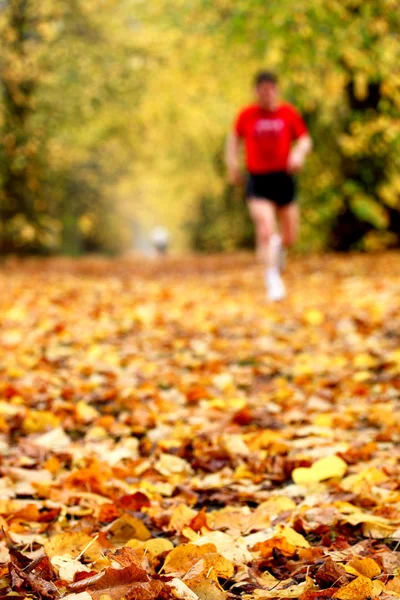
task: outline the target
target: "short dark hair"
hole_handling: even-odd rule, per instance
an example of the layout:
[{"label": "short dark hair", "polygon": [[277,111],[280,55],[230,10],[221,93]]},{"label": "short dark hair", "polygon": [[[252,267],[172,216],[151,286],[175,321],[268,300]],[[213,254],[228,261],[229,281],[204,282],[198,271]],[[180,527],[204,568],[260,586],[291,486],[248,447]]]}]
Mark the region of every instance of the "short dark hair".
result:
[{"label": "short dark hair", "polygon": [[278,78],[276,74],[270,71],[260,71],[255,75],[254,80],[254,84],[256,87],[265,82],[270,83],[277,84],[278,82]]}]

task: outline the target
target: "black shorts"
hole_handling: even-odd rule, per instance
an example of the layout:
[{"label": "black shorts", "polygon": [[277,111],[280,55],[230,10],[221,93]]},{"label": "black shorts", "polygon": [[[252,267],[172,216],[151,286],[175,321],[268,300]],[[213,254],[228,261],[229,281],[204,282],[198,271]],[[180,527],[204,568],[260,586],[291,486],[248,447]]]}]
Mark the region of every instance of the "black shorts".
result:
[{"label": "black shorts", "polygon": [[273,172],[262,174],[255,174],[249,173],[246,192],[247,200],[254,198],[260,198],[269,200],[279,206],[284,206],[294,202],[296,191],[296,183],[294,177],[286,172],[281,171],[279,172]]}]

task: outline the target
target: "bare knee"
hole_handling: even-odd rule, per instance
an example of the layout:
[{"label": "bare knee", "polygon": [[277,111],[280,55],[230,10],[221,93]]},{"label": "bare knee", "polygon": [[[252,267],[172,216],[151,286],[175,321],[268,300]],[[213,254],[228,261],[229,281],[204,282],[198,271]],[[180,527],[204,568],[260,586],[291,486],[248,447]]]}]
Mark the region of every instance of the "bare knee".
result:
[{"label": "bare knee", "polygon": [[264,244],[268,244],[270,240],[273,233],[273,229],[271,225],[267,222],[263,220],[264,221],[259,221],[257,225],[258,237],[261,243]]}]

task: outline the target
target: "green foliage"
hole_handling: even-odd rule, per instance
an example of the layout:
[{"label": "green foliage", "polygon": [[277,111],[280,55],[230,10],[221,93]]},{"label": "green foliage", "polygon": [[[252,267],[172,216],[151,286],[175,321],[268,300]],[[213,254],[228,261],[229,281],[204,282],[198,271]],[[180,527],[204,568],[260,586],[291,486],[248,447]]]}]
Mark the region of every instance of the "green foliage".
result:
[{"label": "green foliage", "polygon": [[205,196],[200,199],[198,210],[193,221],[189,222],[187,226],[193,250],[204,252],[213,252],[232,251],[238,248],[249,248],[253,246],[253,228],[249,218],[247,209],[244,204],[243,190],[234,190],[228,185],[223,195],[223,201],[216,201],[215,197]]},{"label": "green foliage", "polygon": [[[213,155],[208,143],[221,144],[236,112],[242,104],[250,100],[250,81],[255,70],[266,65],[280,74],[284,97],[298,106],[306,117],[316,147],[301,178],[301,199],[303,222],[300,246],[305,249],[319,249],[329,246],[339,249],[370,248],[399,243],[400,222],[400,122],[398,118],[400,103],[400,44],[397,33],[400,26],[400,15],[396,0],[299,0],[295,5],[289,0],[272,0],[266,4],[260,0],[241,0],[237,2],[198,0],[183,4],[169,21],[167,16],[173,5],[166,0],[152,7],[152,24],[167,22],[173,45],[168,53],[168,68],[159,74],[162,82],[165,77],[174,82],[172,99],[163,97],[164,115],[172,108],[175,116],[173,126],[166,118],[157,132],[160,152],[169,139],[174,138],[168,160],[169,168],[165,175],[156,167],[156,177],[168,179],[173,201],[175,182],[182,176],[191,182],[190,213],[197,207],[199,221],[205,230],[200,239],[197,232],[191,242],[202,248],[208,238],[213,249],[219,236],[225,237],[230,215],[224,204],[222,174],[212,168]],[[236,243],[234,233],[230,241],[224,241],[223,246]],[[155,166],[160,159],[157,149],[153,158]],[[192,144],[190,150],[184,145],[190,135]],[[198,171],[206,174],[203,179],[195,178]],[[202,146],[206,152],[195,151]]]},{"label": "green foliage", "polygon": [[127,23],[132,2],[102,1],[99,11],[99,3],[93,0],[66,0],[56,3],[51,0],[42,0],[39,5],[33,0],[8,0],[0,10],[0,33],[5,43],[0,61],[0,80],[2,87],[1,120],[2,140],[0,158],[1,243],[3,251],[48,253],[60,250],[75,254],[89,249],[119,250],[123,237],[118,233],[119,225],[112,216],[117,210],[110,201],[111,191],[123,173],[127,171],[133,150],[135,127],[131,127],[128,136],[126,124],[131,121],[132,103],[139,100],[140,90],[137,79],[143,69],[141,64],[131,62],[140,55],[141,50],[135,47]]}]

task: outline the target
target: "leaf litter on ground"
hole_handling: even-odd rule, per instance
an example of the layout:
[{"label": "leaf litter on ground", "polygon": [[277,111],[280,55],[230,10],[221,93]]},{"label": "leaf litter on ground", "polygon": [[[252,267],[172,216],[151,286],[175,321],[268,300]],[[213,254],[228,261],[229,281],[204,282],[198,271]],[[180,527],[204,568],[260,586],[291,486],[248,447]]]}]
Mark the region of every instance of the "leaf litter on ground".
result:
[{"label": "leaf litter on ground", "polygon": [[77,261],[62,259],[5,263],[0,273],[3,292],[0,298],[0,522],[0,598],[65,598],[69,600],[156,599],[224,600],[230,598],[281,598],[361,600],[378,597],[385,600],[400,596],[400,259],[395,253],[371,256],[327,257],[294,260],[287,275],[290,297],[278,305],[265,303],[259,271],[248,256],[152,261],[89,259]]}]

